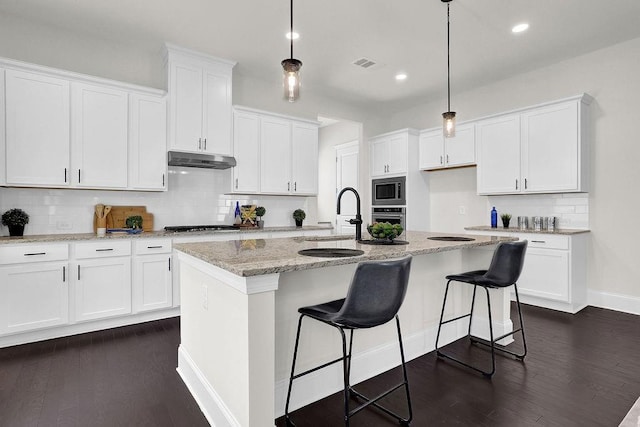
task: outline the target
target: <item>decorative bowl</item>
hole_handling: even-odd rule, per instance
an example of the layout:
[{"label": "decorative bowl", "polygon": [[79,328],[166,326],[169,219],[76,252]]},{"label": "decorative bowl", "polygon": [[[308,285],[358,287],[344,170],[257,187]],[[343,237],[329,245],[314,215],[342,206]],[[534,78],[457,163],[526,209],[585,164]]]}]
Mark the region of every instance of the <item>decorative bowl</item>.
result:
[{"label": "decorative bowl", "polygon": [[402,234],[403,230],[402,226],[399,224],[392,224],[388,222],[375,222],[372,224],[367,226],[367,230],[374,240],[383,240],[392,241],[400,235]]}]

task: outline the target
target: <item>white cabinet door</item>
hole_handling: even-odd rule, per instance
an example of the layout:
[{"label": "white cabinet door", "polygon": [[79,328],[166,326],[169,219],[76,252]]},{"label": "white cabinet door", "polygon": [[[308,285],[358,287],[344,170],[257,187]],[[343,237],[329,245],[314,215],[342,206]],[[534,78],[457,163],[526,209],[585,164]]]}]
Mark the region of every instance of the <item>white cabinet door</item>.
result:
[{"label": "white cabinet door", "polygon": [[291,148],[292,158],[292,186],[291,190],[293,194],[308,195],[315,195],[318,191],[318,127],[314,125],[292,122],[292,144]]},{"label": "white cabinet door", "polygon": [[80,321],[99,319],[131,313],[131,257],[108,257],[106,258],[79,260],[75,272],[75,320]]},{"label": "white cabinet door", "polygon": [[527,248],[526,259],[518,284],[518,288],[521,294],[566,302],[570,301],[569,287],[570,279],[569,251],[544,249]]},{"label": "white cabinet door", "polygon": [[508,115],[476,122],[477,152],[477,188],[479,194],[511,194],[520,192],[522,184],[520,180],[520,115]]},{"label": "white cabinet door", "polygon": [[157,254],[155,255],[148,255],[136,256],[134,264],[134,270],[133,303],[135,312],[141,312],[171,307],[172,305],[172,287],[171,254]]},{"label": "white cabinet door", "polygon": [[73,131],[72,135],[73,169],[73,181],[78,187],[127,188],[128,159],[128,92],[95,85],[72,83],[72,91]]},{"label": "white cabinet door", "polygon": [[441,129],[425,132],[421,132],[419,138],[419,168],[423,170],[443,168],[445,166],[444,161],[444,137]]},{"label": "white cabinet door", "polygon": [[402,174],[407,173],[408,153],[408,136],[405,132],[397,135],[392,135],[388,142],[389,146],[387,151],[388,155],[388,165],[387,172],[391,174]]},{"label": "white cabinet door", "polygon": [[259,161],[260,155],[260,118],[258,115],[244,112],[234,112],[234,145],[233,152],[237,163],[233,170],[233,176],[232,191],[243,193],[257,193],[260,189]]},{"label": "white cabinet door", "polygon": [[373,139],[370,145],[371,153],[371,176],[382,176],[386,174],[388,169],[389,147],[389,138]]},{"label": "white cabinet door", "polygon": [[68,81],[33,73],[10,70],[6,70],[6,184],[25,185],[66,186],[70,183],[70,168],[69,163],[70,149],[70,111],[69,104],[70,94]]},{"label": "white cabinet door", "polygon": [[523,191],[528,192],[548,192],[577,191],[579,183],[578,161],[579,157],[578,104],[575,100],[568,103],[539,108],[522,114],[522,145],[523,149],[522,164],[522,178],[524,182]]},{"label": "white cabinet door", "polygon": [[198,151],[202,148],[203,94],[203,72],[201,68],[187,64],[171,63],[169,73],[170,112],[169,123],[169,148],[183,151]]},{"label": "white cabinet door", "polygon": [[203,129],[202,133],[203,137],[202,149],[209,153],[218,154],[231,155],[232,151],[232,135],[231,131],[232,123],[231,76],[217,73],[213,71],[205,69],[204,74]]},{"label": "white cabinet door", "polygon": [[64,324],[68,322],[68,263],[64,262],[31,263],[14,266],[0,267],[0,334],[9,334]]},{"label": "white cabinet door", "polygon": [[165,98],[132,94],[130,94],[129,158],[130,162],[129,186],[134,189],[149,190],[166,190],[167,157],[166,152],[166,102]]},{"label": "white cabinet door", "polygon": [[261,165],[260,169],[261,183],[261,193],[276,193],[281,194],[291,192],[291,130],[290,121],[268,116],[263,116],[261,120],[261,147],[260,151]]},{"label": "white cabinet door", "polygon": [[455,137],[449,138],[444,138],[445,163],[447,167],[454,167],[459,166],[472,165],[476,163],[475,148],[475,124],[465,124],[457,127]]}]

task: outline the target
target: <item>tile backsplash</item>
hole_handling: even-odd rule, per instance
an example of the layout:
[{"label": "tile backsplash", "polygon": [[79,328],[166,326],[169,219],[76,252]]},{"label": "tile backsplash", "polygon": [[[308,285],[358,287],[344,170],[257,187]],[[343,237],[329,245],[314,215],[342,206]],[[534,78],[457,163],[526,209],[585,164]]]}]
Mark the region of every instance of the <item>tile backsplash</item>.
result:
[{"label": "tile backsplash", "polygon": [[[308,203],[316,198],[292,196],[232,195],[224,193],[231,188],[231,171],[170,167],[169,172],[168,192],[144,192],[66,189],[17,188],[0,188],[0,214],[11,208],[21,208],[30,215],[30,221],[25,230],[25,234],[33,235],[41,234],[82,233],[93,231],[93,218],[94,206],[99,203],[107,205],[127,205],[146,206],[148,212],[154,214],[154,229],[161,229],[166,225],[232,224],[235,202],[242,204],[256,204],[264,206],[268,210],[264,218],[266,226],[278,226],[295,225],[291,215],[296,208],[306,209],[308,221],[312,221],[316,212],[309,212],[311,207],[315,208],[315,203]],[[1,226],[0,235],[8,235],[7,227]]]},{"label": "tile backsplash", "polygon": [[[559,218],[559,228],[589,229],[589,195],[586,193],[563,193],[561,194],[540,194],[520,195],[488,196],[488,209],[495,206],[499,214],[508,213],[512,215],[511,222],[512,226],[517,225],[517,216],[554,216]],[[489,210],[487,212],[487,224],[489,224]],[[501,221],[499,216],[498,221],[498,225],[502,225]]]}]

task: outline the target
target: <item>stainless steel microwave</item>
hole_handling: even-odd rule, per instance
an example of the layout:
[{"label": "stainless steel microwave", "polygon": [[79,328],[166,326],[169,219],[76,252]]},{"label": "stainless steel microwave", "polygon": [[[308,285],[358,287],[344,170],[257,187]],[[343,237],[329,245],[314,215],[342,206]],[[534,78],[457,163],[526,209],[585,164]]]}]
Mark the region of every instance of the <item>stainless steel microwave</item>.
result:
[{"label": "stainless steel microwave", "polygon": [[402,176],[400,177],[373,179],[372,182],[372,205],[406,205],[406,177]]}]

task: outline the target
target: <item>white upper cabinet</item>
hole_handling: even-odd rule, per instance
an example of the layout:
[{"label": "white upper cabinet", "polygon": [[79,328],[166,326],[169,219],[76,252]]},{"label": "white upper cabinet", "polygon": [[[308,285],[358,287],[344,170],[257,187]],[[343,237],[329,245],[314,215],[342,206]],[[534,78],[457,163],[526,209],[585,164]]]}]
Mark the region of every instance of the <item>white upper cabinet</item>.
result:
[{"label": "white upper cabinet", "polygon": [[166,190],[167,179],[166,127],[166,118],[167,114],[165,97],[135,94],[131,94],[129,98],[129,112],[130,116],[129,129],[129,186],[134,189],[147,190]]},{"label": "white upper cabinet", "polygon": [[279,194],[288,193],[291,189],[291,126],[289,121],[275,117],[263,116],[261,122],[261,184],[260,188],[262,193],[274,193]]},{"label": "white upper cabinet", "polygon": [[478,163],[477,170],[477,185],[479,194],[510,194],[519,192],[522,185],[520,175],[520,115],[514,114],[480,121],[476,123],[477,147],[477,159]]},{"label": "white upper cabinet", "polygon": [[70,96],[69,81],[40,74],[6,69],[6,184],[11,185],[50,186],[68,186],[70,181],[69,147],[70,141],[70,112],[69,103]]},{"label": "white upper cabinet", "polygon": [[371,177],[391,175],[399,175],[407,173],[408,151],[408,132],[405,130],[395,132],[381,135],[370,140],[371,158]]},{"label": "white upper cabinet", "polygon": [[296,194],[302,194],[315,195],[318,191],[318,126],[306,123],[292,122],[292,144],[291,151],[292,157],[291,161],[292,169],[292,186],[291,191]]},{"label": "white upper cabinet", "polygon": [[531,108],[515,113],[483,120],[477,123],[478,160],[477,178],[478,194],[556,193],[561,192],[588,192],[588,140],[587,136],[588,108],[591,99],[588,94],[540,106]]},{"label": "white upper cabinet", "polygon": [[474,165],[476,160],[475,149],[475,124],[471,123],[456,126],[456,136],[451,138],[444,138],[443,133],[441,128],[422,131],[420,134],[419,145],[419,154],[420,158],[419,165],[420,169],[427,170]]},{"label": "white upper cabinet", "polygon": [[236,160],[236,165],[233,169],[233,176],[232,191],[243,193],[258,193],[260,189],[260,131],[260,117],[253,113],[248,113],[240,111],[234,111],[234,148],[233,153]]},{"label": "white upper cabinet", "polygon": [[73,122],[72,130],[73,180],[77,187],[127,188],[128,160],[128,92],[99,86],[80,83],[72,83],[72,102]]},{"label": "white upper cabinet", "polygon": [[173,46],[167,46],[168,85],[169,95],[169,149],[183,151],[231,155],[232,149],[232,69],[235,63]]},{"label": "white upper cabinet", "polygon": [[232,191],[236,193],[293,195],[317,195],[318,165],[318,123],[306,120],[297,119],[242,107],[236,107],[234,114],[234,154],[237,164],[234,168]]}]

